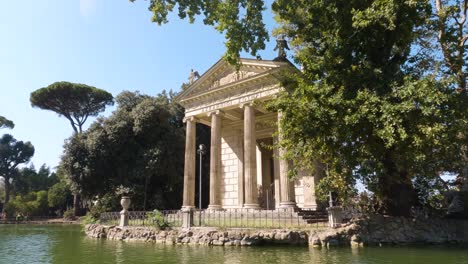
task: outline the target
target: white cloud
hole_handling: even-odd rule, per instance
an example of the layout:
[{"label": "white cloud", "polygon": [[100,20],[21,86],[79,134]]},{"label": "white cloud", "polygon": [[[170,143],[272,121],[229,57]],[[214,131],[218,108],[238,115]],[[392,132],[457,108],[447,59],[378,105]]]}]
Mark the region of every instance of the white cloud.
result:
[{"label": "white cloud", "polygon": [[88,17],[92,15],[96,12],[97,8],[97,1],[99,0],[79,0],[80,2],[80,14],[84,17]]}]

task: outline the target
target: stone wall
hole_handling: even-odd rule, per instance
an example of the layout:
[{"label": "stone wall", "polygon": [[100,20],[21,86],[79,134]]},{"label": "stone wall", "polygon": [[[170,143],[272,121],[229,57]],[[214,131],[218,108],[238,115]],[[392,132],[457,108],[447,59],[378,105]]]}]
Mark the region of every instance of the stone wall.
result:
[{"label": "stone wall", "polygon": [[281,230],[235,229],[221,230],[213,228],[193,228],[189,230],[178,229],[163,231],[148,227],[129,227],[107,226],[93,224],[85,226],[85,232],[89,237],[98,238],[106,238],[111,240],[144,241],[171,244],[191,244],[227,246],[245,246],[266,244],[309,245],[315,247],[383,245],[430,244],[468,244],[468,221],[440,219],[413,219],[398,217],[374,216],[366,219],[360,219],[340,228],[314,229],[309,231],[299,230]]},{"label": "stone wall", "polygon": [[222,169],[221,194],[222,204],[223,208],[235,208],[239,207],[238,194],[238,182],[240,177],[239,173],[242,169],[242,165],[238,156],[239,153],[242,153],[242,138],[239,130],[237,130],[230,128],[222,128],[221,149],[221,171]]},{"label": "stone wall", "polygon": [[344,227],[319,231],[311,231],[309,238],[309,245],[316,247],[327,247],[341,245],[359,246],[374,245],[394,245],[417,244],[439,244],[468,243],[468,221],[430,218],[426,219],[415,219],[399,217],[374,216],[369,218],[357,220]]},{"label": "stone wall", "polygon": [[96,238],[106,238],[110,240],[141,241],[168,244],[184,244],[203,245],[226,246],[246,246],[266,244],[301,245],[307,245],[308,241],[308,235],[306,231],[274,230],[231,230],[225,231],[205,228],[186,230],[173,230],[163,231],[148,227],[129,227],[107,226],[92,224],[85,226],[85,232],[89,237]]}]

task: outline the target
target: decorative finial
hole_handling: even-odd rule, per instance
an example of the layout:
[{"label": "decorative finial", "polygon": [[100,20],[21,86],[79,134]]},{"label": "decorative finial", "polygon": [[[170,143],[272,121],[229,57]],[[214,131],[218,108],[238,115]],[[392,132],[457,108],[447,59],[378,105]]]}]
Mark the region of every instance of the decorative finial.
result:
[{"label": "decorative finial", "polygon": [[192,83],[196,81],[195,80],[199,78],[200,76],[198,72],[193,70],[192,68],[191,71],[189,75],[189,85],[194,84]]},{"label": "decorative finial", "polygon": [[277,43],[275,49],[274,47],[274,51],[278,50],[278,56],[273,60],[276,61],[283,61],[287,60],[286,53],[285,49],[290,50],[290,49],[288,46],[287,42],[284,38],[284,36],[279,36],[277,39]]}]

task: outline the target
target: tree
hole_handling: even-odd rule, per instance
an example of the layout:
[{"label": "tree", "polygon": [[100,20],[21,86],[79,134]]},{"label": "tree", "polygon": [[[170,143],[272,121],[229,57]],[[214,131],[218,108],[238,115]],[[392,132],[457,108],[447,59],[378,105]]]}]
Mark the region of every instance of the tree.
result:
[{"label": "tree", "polygon": [[0,129],[5,128],[14,128],[14,124],[13,121],[9,120],[6,118],[2,116],[0,116]]},{"label": "tree", "polygon": [[32,106],[46,110],[50,110],[68,119],[73,129],[77,133],[81,133],[83,125],[90,116],[95,116],[106,109],[104,108],[109,105],[113,105],[113,98],[111,94],[103,90],[88,85],[66,82],[57,82],[45,87],[37,90],[31,93],[30,100]]},{"label": "tree", "polygon": [[68,197],[71,197],[71,193],[69,188],[68,187],[65,182],[61,181],[52,186],[48,191],[48,206],[55,209],[62,210],[66,209],[67,201],[68,201]]},{"label": "tree", "polygon": [[[101,89],[83,84],[72,83],[68,82],[57,82],[45,87],[37,90],[31,93],[30,100],[33,107],[38,107],[46,110],[50,110],[68,119],[75,133],[82,133],[82,128],[84,124],[90,116],[95,116],[104,111],[106,106],[113,105],[113,96],[109,93]],[[79,215],[79,193],[75,193],[74,209],[75,215]]]},{"label": "tree", "polygon": [[[294,48],[294,61],[303,68],[302,73],[288,76],[283,84],[288,90],[269,107],[282,111],[285,117],[281,124],[284,135],[281,145],[290,150],[283,158],[295,160],[297,165],[314,169],[314,164],[323,164],[326,172],[321,187],[342,190],[352,188],[355,180],[360,177],[383,204],[382,212],[394,215],[408,215],[411,207],[419,203],[413,180],[418,177],[435,178],[443,171],[460,172],[466,162],[466,49],[466,24],[467,1],[435,1],[432,6],[428,0],[407,1],[403,0],[363,0],[340,1],[299,0],[295,1],[276,0],[271,3],[279,25],[274,34],[285,36]],[[204,16],[204,23],[226,33],[227,59],[232,62],[241,50],[249,50],[254,56],[266,37],[261,18],[264,2],[260,0],[193,1],[171,0],[151,0],[150,5],[154,23],[166,23],[168,14],[178,5],[179,17],[193,19],[199,15]],[[434,45],[434,41],[429,39],[435,32],[440,45],[433,50],[425,49],[426,45]],[[437,63],[438,54],[444,54],[444,64]]]},{"label": "tree", "polygon": [[[460,133],[454,138],[452,152],[457,153],[459,163],[455,172],[458,173],[458,180],[462,185],[461,190],[465,191],[468,197],[468,163],[466,130],[468,130],[466,104],[467,106],[468,69],[468,0],[447,1],[435,0],[435,13],[431,24],[433,31],[437,36],[438,45],[435,49],[442,52],[442,59],[438,64],[442,65],[442,78],[446,81],[447,85],[451,86],[454,92],[451,97],[451,104],[457,116],[452,125],[453,130]],[[466,206],[468,209],[468,200]]]},{"label": "tree", "polygon": [[173,102],[174,93],[163,93],[155,97],[129,92],[122,92],[116,99],[118,107],[110,117],[97,119],[89,129],[81,134],[75,134],[66,143],[60,165],[60,170],[65,172],[73,188],[79,190],[85,197],[92,198],[113,194],[116,188],[121,185],[132,187],[135,191],[132,199],[134,206],[143,209],[148,206],[162,208],[172,208],[180,203],[180,199],[175,198],[182,188],[182,178],[184,138],[183,134],[184,128],[182,122],[182,109]]},{"label": "tree", "polygon": [[59,180],[55,172],[51,172],[49,166],[48,168],[44,163],[37,171],[33,165],[28,167],[24,167],[18,170],[18,174],[15,180],[12,184],[14,192],[17,194],[24,195],[30,192],[36,192],[42,190],[48,190],[52,186],[58,182]]},{"label": "tree", "polygon": [[46,216],[48,213],[48,195],[47,191],[43,190],[36,192],[31,192],[25,195],[19,195],[15,196],[13,200],[9,204],[5,206],[5,211],[9,217],[19,214],[21,214],[24,216]]},{"label": "tree", "polygon": [[18,141],[8,134],[4,134],[0,140],[0,174],[4,178],[5,192],[5,197],[4,210],[10,199],[11,181],[14,177],[18,175],[17,167],[20,164],[29,162],[30,158],[34,155],[34,149],[33,145],[29,142]]}]

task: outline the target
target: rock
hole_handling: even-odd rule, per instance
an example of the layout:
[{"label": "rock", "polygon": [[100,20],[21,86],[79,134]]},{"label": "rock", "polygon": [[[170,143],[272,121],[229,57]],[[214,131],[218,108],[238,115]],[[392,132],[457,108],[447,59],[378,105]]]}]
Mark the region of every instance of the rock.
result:
[{"label": "rock", "polygon": [[223,246],[225,244],[224,241],[220,240],[213,240],[212,245],[219,246]]}]

